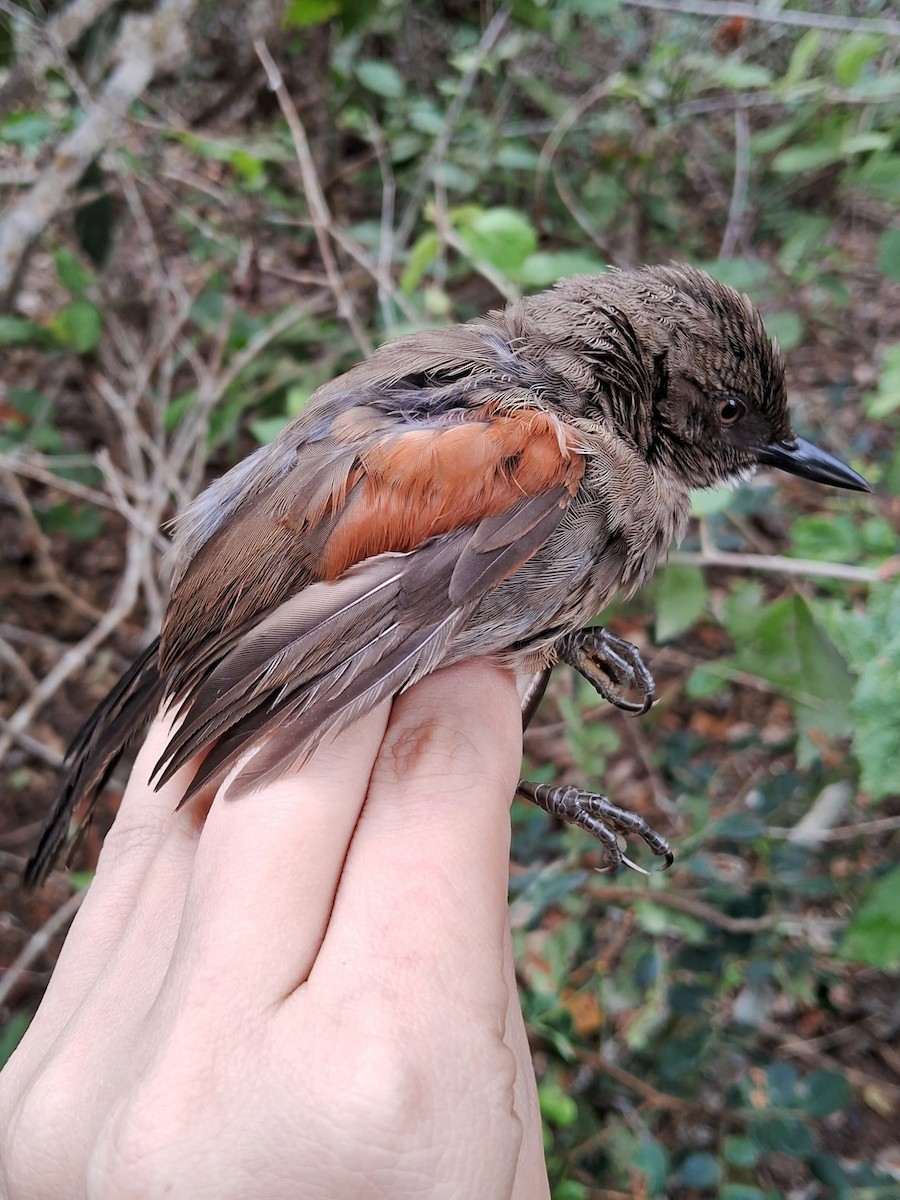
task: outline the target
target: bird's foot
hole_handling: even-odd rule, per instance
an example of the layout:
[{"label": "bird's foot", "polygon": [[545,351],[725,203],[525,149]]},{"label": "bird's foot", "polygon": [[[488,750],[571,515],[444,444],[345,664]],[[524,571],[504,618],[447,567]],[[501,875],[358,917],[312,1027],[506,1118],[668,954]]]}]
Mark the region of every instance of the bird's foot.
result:
[{"label": "bird's foot", "polygon": [[[647,713],[655,698],[655,683],[638,650],[633,644],[612,634],[601,626],[582,629],[566,635],[555,645],[559,659],[571,666],[590,682],[603,699],[626,712],[637,714]],[[634,689],[644,697],[639,703],[625,698],[629,689]]]},{"label": "bird's foot", "polygon": [[606,797],[599,794],[581,791],[574,787],[532,783],[520,780],[516,793],[533,802],[549,814],[584,829],[603,844],[606,860],[605,871],[613,872],[623,864],[643,874],[649,873],[625,856],[619,844],[618,834],[635,834],[644,841],[653,853],[665,860],[661,869],[665,870],[673,864],[674,857],[667,840],[650,827],[641,816],[612,804]]}]

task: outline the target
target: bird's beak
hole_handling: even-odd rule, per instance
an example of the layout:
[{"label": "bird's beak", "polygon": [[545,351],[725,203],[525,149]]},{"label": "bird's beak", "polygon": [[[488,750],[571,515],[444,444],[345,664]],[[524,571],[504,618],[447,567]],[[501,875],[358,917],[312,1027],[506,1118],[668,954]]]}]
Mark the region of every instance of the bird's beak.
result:
[{"label": "bird's beak", "polygon": [[797,437],[787,441],[775,442],[759,451],[758,459],[761,464],[777,468],[809,480],[852,490],[871,492],[871,487],[865,479],[837,457],[802,438]]}]

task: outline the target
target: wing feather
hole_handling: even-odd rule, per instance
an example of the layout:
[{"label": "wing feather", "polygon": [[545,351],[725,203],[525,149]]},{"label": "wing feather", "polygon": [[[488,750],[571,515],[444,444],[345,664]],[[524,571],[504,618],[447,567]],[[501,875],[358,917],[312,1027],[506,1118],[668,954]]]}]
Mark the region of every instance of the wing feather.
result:
[{"label": "wing feather", "polygon": [[[311,750],[323,734],[345,728],[382,699],[402,690],[449,658],[482,598],[534,556],[556,530],[581,482],[585,462],[579,435],[514,380],[515,358],[508,345],[476,327],[406,340],[324,388],[272,446],[260,450],[210,487],[176,522],[174,589],[159,639],[95,714],[73,746],[71,768],[31,871],[33,880],[49,869],[64,839],[69,816],[80,800],[90,808],[127,742],[164,700],[179,710],[180,724],[155,772],[157,787],[201,749],[207,751],[191,792],[226,775],[259,739],[265,744],[233,781],[232,791],[244,792]],[[477,643],[481,652],[505,649],[485,637]]]}]

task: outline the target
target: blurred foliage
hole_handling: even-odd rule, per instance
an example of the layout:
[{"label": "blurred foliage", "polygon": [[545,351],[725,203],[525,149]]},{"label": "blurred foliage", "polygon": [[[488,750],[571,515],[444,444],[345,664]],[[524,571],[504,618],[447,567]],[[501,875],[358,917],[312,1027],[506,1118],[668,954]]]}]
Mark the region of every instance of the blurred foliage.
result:
[{"label": "blurred foliage", "polygon": [[[874,1199],[898,1194],[896,1176],[876,1161],[885,1126],[898,1121],[900,1095],[867,1059],[855,1071],[829,1050],[803,1052],[802,1040],[865,1020],[897,1038],[896,986],[883,974],[900,966],[900,874],[889,858],[890,835],[829,840],[828,828],[895,813],[900,776],[900,584],[897,580],[900,390],[900,312],[900,71],[897,38],[868,32],[864,18],[891,11],[877,2],[820,6],[861,17],[856,32],[796,28],[768,20],[645,12],[613,0],[519,0],[487,46],[479,7],[389,0],[288,0],[277,58],[306,125],[332,210],[355,251],[341,260],[377,341],[417,325],[457,321],[566,275],[647,261],[687,258],[754,296],[801,376],[797,423],[852,459],[878,485],[877,499],[791,488],[792,510],[765,476],[756,487],[697,495],[691,547],[775,551],[807,563],[857,566],[856,579],[808,570],[754,576],[675,561],[636,602],[626,620],[650,625],[666,674],[661,701],[636,732],[600,712],[588,687],[553,694],[566,738],[531,775],[622,779],[622,764],[654,778],[653,796],[676,829],[677,867],[666,877],[610,879],[592,873],[597,858],[582,836],[525,807],[515,813],[512,909],[524,1009],[535,1051],[554,1200],[613,1195],[769,1200],[785,1195]],[[179,92],[137,109],[128,143],[92,167],[70,221],[45,233],[38,300],[0,316],[0,348],[39,367],[6,396],[0,451],[37,454],[58,477],[97,487],[100,474],[45,378],[83,380],[109,362],[135,294],[153,311],[129,259],[136,227],[116,181],[128,176],[145,198],[169,272],[182,271],[194,290],[169,393],[155,397],[165,432],[188,420],[198,391],[189,356],[216,346],[221,369],[238,364],[210,423],[207,443],[219,469],[301,411],[314,389],[360,356],[334,305],[266,338],[291,296],[321,272],[290,133],[256,74],[239,118],[177,119]],[[36,101],[0,116],[0,150],[24,170],[40,164],[81,112],[69,75],[51,70]],[[34,500],[39,528],[59,539],[96,539],[104,514],[89,504]],[[861,345],[858,288],[875,310]],[[8,1051],[25,1026],[17,1014],[0,1043]],[[386,272],[393,286],[375,285],[362,259]],[[871,370],[861,383],[851,373],[861,359]],[[0,52],[15,62],[13,39]]]}]

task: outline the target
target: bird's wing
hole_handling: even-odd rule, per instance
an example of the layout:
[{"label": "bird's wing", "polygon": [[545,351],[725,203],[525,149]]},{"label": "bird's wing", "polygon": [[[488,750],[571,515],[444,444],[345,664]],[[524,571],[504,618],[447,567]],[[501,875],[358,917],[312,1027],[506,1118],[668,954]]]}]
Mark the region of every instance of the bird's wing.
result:
[{"label": "bird's wing", "polygon": [[88,822],[98,795],[127,744],[142,730],[164,699],[181,707],[181,722],[156,772],[160,782],[201,748],[208,751],[191,791],[220,780],[253,744],[263,743],[231,785],[244,792],[308,753],[325,732],[338,730],[436,667],[481,598],[534,556],[562,521],[585,469],[577,434],[510,381],[513,365],[484,333],[470,326],[405,340],[322,389],[306,414],[273,445],[259,450],[205,490],[178,523],[174,590],[161,636],[118,683],[76,735],[55,805],[25,875],[31,885],[45,878],[67,841],[70,818],[80,808],[84,813],[75,840]]},{"label": "bird's wing", "polygon": [[310,751],[323,734],[344,728],[383,699],[401,691],[441,663],[452,640],[485,595],[532,557],[560,524],[585,470],[575,431],[545,410],[490,397],[481,403],[422,413],[367,402],[342,406],[325,429],[310,420],[317,433],[296,447],[295,463],[278,482],[244,502],[199,551],[176,586],[164,626],[160,658],[170,696],[180,707],[180,723],[157,770],[160,783],[201,749],[210,747],[189,794],[223,777],[252,745],[264,741],[229,787],[246,792]]}]

